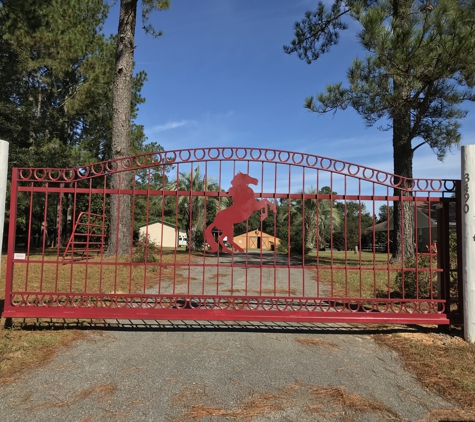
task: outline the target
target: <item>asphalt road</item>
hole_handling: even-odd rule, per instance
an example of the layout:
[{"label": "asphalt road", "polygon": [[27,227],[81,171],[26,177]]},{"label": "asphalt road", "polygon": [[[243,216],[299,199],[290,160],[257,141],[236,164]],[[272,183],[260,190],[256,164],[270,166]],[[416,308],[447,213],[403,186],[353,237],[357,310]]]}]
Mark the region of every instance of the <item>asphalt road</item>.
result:
[{"label": "asphalt road", "polygon": [[430,412],[453,407],[435,393],[424,390],[411,375],[404,371],[395,353],[377,345],[365,329],[336,324],[240,323],[181,321],[176,322],[108,321],[107,328],[91,332],[86,340],[82,340],[63,350],[48,364],[20,376],[18,381],[0,387],[0,413],[2,422],[47,421],[255,421],[376,421],[386,420],[407,421],[430,420]]}]

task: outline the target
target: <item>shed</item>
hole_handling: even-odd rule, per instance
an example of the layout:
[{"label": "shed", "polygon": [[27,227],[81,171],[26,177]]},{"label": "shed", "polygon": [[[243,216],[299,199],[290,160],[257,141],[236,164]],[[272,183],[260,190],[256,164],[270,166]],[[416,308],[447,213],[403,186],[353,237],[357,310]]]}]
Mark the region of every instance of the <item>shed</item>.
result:
[{"label": "shed", "polygon": [[266,233],[262,232],[258,230],[252,230],[248,232],[234,237],[234,242],[245,250],[253,249],[274,250],[280,243],[280,239]]}]

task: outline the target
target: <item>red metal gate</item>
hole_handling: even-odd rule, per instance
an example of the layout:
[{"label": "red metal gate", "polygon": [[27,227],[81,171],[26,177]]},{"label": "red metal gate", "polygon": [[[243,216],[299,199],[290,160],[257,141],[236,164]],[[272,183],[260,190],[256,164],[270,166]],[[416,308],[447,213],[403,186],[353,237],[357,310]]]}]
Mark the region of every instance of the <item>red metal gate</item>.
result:
[{"label": "red metal gate", "polygon": [[[445,324],[459,322],[461,300],[457,292],[458,274],[455,254],[457,219],[455,192],[461,184],[454,180],[403,180],[385,172],[337,160],[302,153],[252,148],[202,148],[153,153],[69,169],[13,169],[4,317],[115,318],[305,321]],[[403,200],[411,204],[399,217],[414,220],[412,236],[415,246],[415,257],[391,262],[395,239],[392,206]],[[409,195],[394,195],[395,186]],[[128,187],[112,189],[128,179]],[[118,178],[119,184],[110,184],[113,177]]]}]

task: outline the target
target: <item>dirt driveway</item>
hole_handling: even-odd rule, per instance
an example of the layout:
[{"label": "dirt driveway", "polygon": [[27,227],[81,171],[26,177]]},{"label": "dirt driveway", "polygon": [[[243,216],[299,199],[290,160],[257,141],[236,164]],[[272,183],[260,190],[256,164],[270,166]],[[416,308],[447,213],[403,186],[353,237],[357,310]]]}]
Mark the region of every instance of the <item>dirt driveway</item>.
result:
[{"label": "dirt driveway", "polygon": [[64,350],[49,364],[21,376],[16,382],[5,385],[0,389],[0,412],[3,421],[198,421],[324,421],[439,420],[428,417],[432,411],[450,409],[451,405],[435,394],[422,389],[411,375],[404,371],[394,352],[381,348],[371,338],[368,329],[335,324],[239,323],[180,321],[176,322],[110,321],[100,330],[91,332],[89,337]]}]

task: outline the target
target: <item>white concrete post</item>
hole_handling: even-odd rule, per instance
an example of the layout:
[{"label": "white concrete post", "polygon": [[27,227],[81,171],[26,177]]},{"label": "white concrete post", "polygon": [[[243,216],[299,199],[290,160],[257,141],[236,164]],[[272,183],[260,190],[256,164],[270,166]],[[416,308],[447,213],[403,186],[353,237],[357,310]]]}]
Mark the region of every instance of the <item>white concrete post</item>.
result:
[{"label": "white concrete post", "polygon": [[0,280],[1,278],[1,266],[2,248],[5,214],[6,194],[6,190],[8,170],[8,161],[9,143],[0,139]]},{"label": "white concrete post", "polygon": [[463,298],[464,320],[464,337],[467,342],[475,343],[475,145],[462,146],[461,156],[462,155],[462,243],[463,269]]}]

